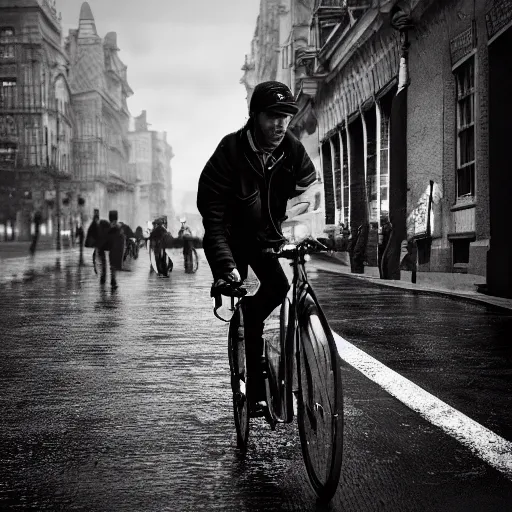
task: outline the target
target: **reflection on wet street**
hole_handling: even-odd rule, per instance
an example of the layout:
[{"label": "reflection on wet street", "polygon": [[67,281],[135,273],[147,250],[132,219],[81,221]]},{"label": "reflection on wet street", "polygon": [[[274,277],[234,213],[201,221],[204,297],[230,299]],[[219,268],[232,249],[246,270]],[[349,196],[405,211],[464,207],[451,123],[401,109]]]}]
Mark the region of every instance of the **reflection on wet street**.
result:
[{"label": "reflection on wet street", "polygon": [[286,497],[280,489],[291,459],[300,457],[296,429],[291,426],[272,436],[266,424],[256,433],[247,459],[241,458],[235,449],[225,336],[226,326],[214,319],[209,298],[210,272],[203,255],[198,274],[186,274],[178,264],[168,280],[149,275],[148,255],[143,251],[132,272],[120,273],[118,290],[113,292],[108,285],[101,287],[92,267],[64,266],[29,284],[16,284],[2,294],[3,326],[3,356],[0,366],[2,392],[1,445],[2,456],[0,503],[12,505],[25,503],[27,510],[54,510],[198,510],[208,505],[208,510],[257,510],[279,510]]}]

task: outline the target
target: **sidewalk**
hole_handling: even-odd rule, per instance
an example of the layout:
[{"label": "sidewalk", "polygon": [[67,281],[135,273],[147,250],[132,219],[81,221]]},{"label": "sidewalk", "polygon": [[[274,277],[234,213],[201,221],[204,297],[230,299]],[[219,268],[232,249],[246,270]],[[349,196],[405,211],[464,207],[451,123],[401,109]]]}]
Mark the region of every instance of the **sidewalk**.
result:
[{"label": "sidewalk", "polygon": [[[29,256],[29,249],[32,241],[6,241],[2,240],[0,243],[0,260]],[[36,254],[38,253],[56,249],[56,241],[47,237],[43,237],[37,242]],[[62,249],[69,249],[69,241],[64,239],[61,245]]]},{"label": "sidewalk", "polygon": [[[11,284],[22,282],[31,281],[36,276],[55,271],[59,267],[70,264],[79,264],[79,248],[63,248],[59,251],[50,246],[42,248],[38,248],[34,257],[30,256],[28,248],[31,242],[7,242],[9,248],[5,247],[0,244],[0,285]],[[90,256],[90,250],[84,250],[84,261]]]},{"label": "sidewalk", "polygon": [[311,264],[319,269],[345,275],[357,279],[361,279],[379,285],[426,293],[433,293],[460,298],[512,310],[512,299],[502,298],[484,294],[477,291],[477,285],[485,284],[487,279],[483,276],[470,274],[431,272],[417,272],[417,283],[411,283],[411,271],[401,271],[401,280],[388,280],[380,279],[378,267],[365,267],[364,274],[355,274],[351,273],[350,267],[343,258],[343,253],[336,253],[332,256],[321,253],[312,255]]}]

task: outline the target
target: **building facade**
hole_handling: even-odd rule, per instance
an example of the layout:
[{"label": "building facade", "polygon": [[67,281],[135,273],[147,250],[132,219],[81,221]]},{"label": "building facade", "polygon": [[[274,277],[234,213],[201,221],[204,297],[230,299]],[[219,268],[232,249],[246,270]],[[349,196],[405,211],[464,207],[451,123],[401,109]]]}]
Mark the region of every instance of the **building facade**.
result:
[{"label": "building facade", "polygon": [[[354,231],[363,224],[370,226],[365,260],[372,266],[378,262],[377,239],[382,223],[403,209],[403,226],[395,226],[418,248],[418,265],[420,271],[465,272],[486,276],[490,293],[512,297],[512,253],[506,232],[504,215],[506,199],[511,188],[505,124],[511,117],[511,61],[505,48],[511,48],[512,0],[300,0],[282,0],[282,11],[292,22],[281,23],[281,27],[291,27],[291,34],[278,34],[281,69],[288,63],[290,80],[301,109],[291,125],[302,140],[316,139],[320,155],[320,177],[323,186],[322,199],[325,228],[347,225]],[[392,142],[391,119],[395,108],[400,74],[408,66],[409,80],[406,84],[406,93],[403,149]],[[405,14],[413,25],[399,32],[391,23],[396,12]],[[406,171],[404,182],[391,158],[397,150],[403,151]]]},{"label": "building facade", "polygon": [[78,29],[70,30],[65,47],[70,60],[69,82],[72,95],[72,108],[75,114],[76,124],[73,139],[73,154],[74,182],[76,193],[85,199],[86,209],[90,215],[94,209],[99,209],[101,218],[106,218],[109,210],[117,210],[121,221],[131,225],[135,222],[135,177],[129,165],[130,144],[128,138],[130,116],[126,99],[133,94],[127,80],[127,68],[118,56],[117,35],[113,32],[108,33],[103,40],[98,34],[93,15],[89,5],[86,1],[81,8]]},{"label": "building facade", "polygon": [[[37,210],[42,214],[41,237],[52,236],[57,228],[69,226],[71,216],[66,190],[71,179],[72,132],[74,125],[74,119],[70,104],[70,92],[68,79],[69,61],[61,45],[61,23],[53,1],[46,0],[0,0],[0,238],[29,240],[33,215]],[[64,200],[64,207],[59,209]]]},{"label": "building facade", "polygon": [[[246,88],[248,106],[255,86],[263,81],[276,80],[286,84],[292,91],[296,92],[295,67],[293,60],[294,51],[300,46],[304,30],[303,24],[300,20],[301,12],[297,13],[297,3],[293,0],[261,0],[260,10],[253,39],[251,43],[251,53],[247,55],[242,69],[244,73],[241,82]],[[319,236],[324,236],[325,223],[323,213],[323,194],[320,155],[318,145],[318,135],[315,130],[295,130],[316,168],[318,176],[317,183],[306,192],[293,200],[290,204],[306,201],[311,205],[309,211],[302,216],[302,221],[307,223],[312,234]]]},{"label": "building facade", "polygon": [[171,161],[173,157],[172,147],[167,143],[167,133],[149,130],[146,111],[143,111],[138,117],[134,118],[133,129],[128,134],[131,147],[130,154],[130,160],[131,172],[135,175],[136,183],[136,195],[135,224],[145,228],[148,222],[162,216],[167,216],[170,229],[176,230],[177,226],[173,224],[175,218],[172,197],[172,174]]}]

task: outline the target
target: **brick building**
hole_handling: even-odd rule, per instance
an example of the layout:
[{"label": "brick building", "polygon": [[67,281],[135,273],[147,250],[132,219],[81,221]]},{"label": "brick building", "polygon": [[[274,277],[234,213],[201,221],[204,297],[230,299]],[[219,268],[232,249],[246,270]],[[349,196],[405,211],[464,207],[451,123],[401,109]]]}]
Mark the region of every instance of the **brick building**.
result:
[{"label": "brick building", "polygon": [[60,223],[64,229],[70,222],[71,211],[65,208],[59,209],[62,200],[69,205],[65,191],[71,177],[71,143],[73,124],[73,115],[70,108],[70,92],[68,82],[69,62],[61,44],[61,23],[53,1],[45,0],[0,0],[0,237],[26,239],[30,237],[32,215],[38,209],[42,214],[41,237],[52,236]]},{"label": "brick building", "polygon": [[[423,206],[426,181],[432,178],[439,187],[438,205],[433,212],[432,240],[425,240],[426,254],[421,263],[426,270],[459,271],[485,275],[490,293],[503,296],[512,296],[512,257],[504,213],[511,187],[507,134],[507,125],[512,116],[511,94],[512,88],[512,71],[510,53],[512,46],[512,0],[453,0],[448,2],[411,2],[410,8],[415,27],[411,34],[410,61],[411,84],[409,90],[408,125],[409,218],[414,219]],[[421,223],[409,227],[410,237],[421,237]]]},{"label": "brick building", "polygon": [[[377,263],[377,233],[392,208],[405,210],[403,231],[407,239],[417,243],[420,271],[461,272],[486,275],[490,293],[512,296],[512,256],[503,214],[510,187],[505,123],[511,118],[511,46],[512,0],[285,0],[281,14],[292,19],[279,27],[291,27],[291,34],[278,34],[280,62],[281,76],[288,76],[301,108],[291,125],[312,153],[315,138],[320,152],[320,177],[323,187],[322,205],[327,229],[343,223],[354,229],[365,222],[370,226],[366,260],[371,266]],[[408,67],[410,82],[407,87],[406,127],[403,147],[406,163],[406,182],[402,196],[397,184],[400,179],[389,158],[396,148],[390,146],[390,118],[398,84],[402,48],[399,32],[391,26],[391,15],[398,8],[410,17],[413,27],[409,30]]]}]

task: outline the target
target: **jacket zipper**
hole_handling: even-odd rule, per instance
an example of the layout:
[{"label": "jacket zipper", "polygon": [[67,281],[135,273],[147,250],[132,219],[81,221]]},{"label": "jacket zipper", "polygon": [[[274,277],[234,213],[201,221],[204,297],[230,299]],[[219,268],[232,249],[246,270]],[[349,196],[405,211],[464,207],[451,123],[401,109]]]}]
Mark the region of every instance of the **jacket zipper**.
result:
[{"label": "jacket zipper", "polygon": [[247,156],[247,155],[244,151],[244,156],[249,164],[257,174],[264,178],[264,171],[263,174],[258,171],[253,165],[250,160]]},{"label": "jacket zipper", "polygon": [[[268,186],[265,171],[265,166],[261,162],[263,173],[262,175],[253,165],[245,152],[244,151],[244,156],[249,164],[253,169],[256,173],[263,177],[264,181],[267,186],[267,209],[269,218],[276,233],[280,233],[276,226],[271,213],[270,206],[270,188],[271,182],[274,172],[270,173],[268,181]],[[284,156],[284,152],[268,169],[270,171],[279,163]]]},{"label": "jacket zipper", "polygon": [[[280,232],[276,226],[273,219],[270,208],[270,187],[272,178],[275,173],[276,172],[271,172],[273,173],[270,173],[268,185],[267,190],[267,204],[268,214],[276,234],[279,234]],[[273,164],[269,169],[270,170],[274,167],[281,158],[284,155],[281,155],[280,159]]]}]

